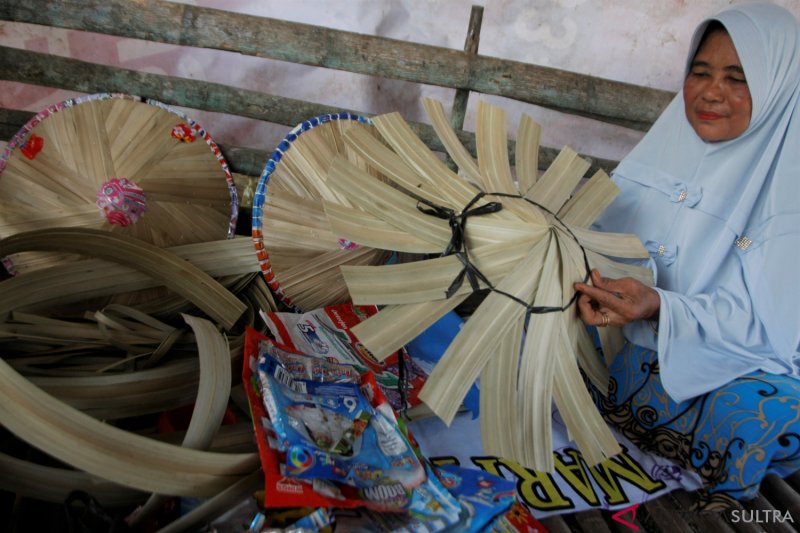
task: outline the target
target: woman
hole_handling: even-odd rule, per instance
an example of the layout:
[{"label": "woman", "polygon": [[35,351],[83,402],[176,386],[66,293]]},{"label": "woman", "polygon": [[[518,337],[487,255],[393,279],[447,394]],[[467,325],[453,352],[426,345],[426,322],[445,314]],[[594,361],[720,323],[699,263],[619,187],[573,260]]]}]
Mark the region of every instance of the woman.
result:
[{"label": "woman", "polygon": [[596,224],[601,231],[637,233],[652,255],[657,281],[654,289],[630,279],[607,279],[593,271],[591,285],[577,283],[579,315],[588,326],[624,326],[626,345],[610,362],[611,383],[607,398],[597,398],[606,417],[644,450],[661,453],[701,474],[709,494],[704,507],[724,507],[755,496],[763,476],[771,471],[785,476],[800,467],[800,286],[796,279],[800,255],[800,27],[790,12],[773,5],[749,4],[733,7],[702,23],[694,34],[683,90],[613,174],[622,192]]}]

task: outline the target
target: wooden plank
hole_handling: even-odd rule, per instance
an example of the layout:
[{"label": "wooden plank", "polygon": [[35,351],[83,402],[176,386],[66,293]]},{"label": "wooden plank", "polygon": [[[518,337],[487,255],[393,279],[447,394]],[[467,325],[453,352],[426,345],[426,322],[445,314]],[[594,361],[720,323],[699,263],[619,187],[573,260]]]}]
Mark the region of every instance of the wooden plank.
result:
[{"label": "wooden plank", "polygon": [[570,533],[572,530],[562,515],[550,515],[552,516],[545,517],[539,520],[549,533]]},{"label": "wooden plank", "polygon": [[0,47],[0,78],[9,81],[60,88],[85,93],[118,92],[156,99],[167,104],[223,113],[267,121],[292,127],[314,116],[343,111],[354,111],[311,103],[228,86],[221,84],[168,76],[157,75],[7,47]]},{"label": "wooden plank", "polygon": [[693,512],[689,511],[692,506],[697,500],[697,495],[694,493],[689,493],[683,490],[676,490],[664,496],[674,501],[676,510],[682,511],[682,516],[690,525],[692,531],[722,533],[734,533],[734,529],[725,520],[723,513],[707,512]]},{"label": "wooden plank", "polygon": [[[0,79],[17,82],[59,88],[86,93],[117,92],[154,98],[166,104],[245,117],[293,127],[302,122],[316,116],[346,111],[365,116],[370,114],[339,108],[227,86],[222,84],[148,73],[96,64],[78,60],[0,46]],[[415,134],[432,150],[441,152],[445,149],[432,127],[426,124],[409,123]],[[618,162],[581,155],[591,162],[591,172],[601,169],[610,173]],[[540,169],[549,167],[559,150],[541,146],[539,160]],[[472,155],[476,153],[474,132],[457,131],[456,135]],[[509,158],[515,158],[516,144],[509,141]]]},{"label": "wooden plank", "polygon": [[[344,111],[369,116],[365,113],[230,87],[220,84],[153,74],[95,64],[77,60],[0,46],[0,79],[77,91],[85,93],[116,92],[150,97],[167,104],[246,117],[292,127],[312,117]],[[233,171],[259,176],[266,159],[261,151],[245,148],[227,147],[226,158],[234,148],[240,157],[229,162],[239,162]],[[7,140],[34,114],[27,111],[0,108],[0,139]],[[415,133],[431,150],[444,151],[444,147],[432,127],[426,124],[408,123]],[[615,161],[584,155],[592,164],[593,171],[601,169],[609,173],[616,165]],[[457,131],[456,135],[474,157],[476,151],[474,132]],[[553,148],[541,147],[539,160],[541,169],[547,168],[559,152]],[[515,157],[515,143],[509,140],[509,157]]]},{"label": "wooden plank", "polygon": [[4,2],[0,4],[0,19],[95,32],[180,45],[224,50],[255,56],[364,74],[492,94],[643,130],[647,130],[673,97],[672,93],[541,66],[477,55],[473,56],[466,52],[379,37],[159,0],[66,0],[55,2],[48,0],[29,0],[25,2]]},{"label": "wooden plank", "polygon": [[[760,492],[754,499],[741,501],[741,503],[745,510],[740,516],[741,520],[750,519],[768,533],[793,533],[796,531],[791,522],[785,522],[775,518],[776,507],[763,496]],[[785,509],[778,512],[782,518],[785,513]]]},{"label": "wooden plank", "polygon": [[679,532],[686,532],[691,531],[691,527],[683,517],[682,509],[676,509],[670,499],[661,497],[649,501],[642,505],[643,511],[641,519],[648,531]]},{"label": "wooden plank", "polygon": [[[800,497],[792,486],[783,479],[773,474],[768,474],[761,483],[760,491],[774,507],[784,513],[788,511],[794,519],[800,522]],[[800,527],[800,523],[795,525]]]},{"label": "wooden plank", "polygon": [[583,532],[600,533],[612,533],[608,525],[605,520],[601,511],[595,509],[576,513],[574,517],[578,525]]},{"label": "wooden plank", "polygon": [[794,492],[800,493],[800,470],[788,476],[784,480],[796,491]]},{"label": "wooden plank", "polygon": [[26,111],[6,109],[0,109],[0,140],[9,140],[20,128],[24,124],[33,117],[33,113]]}]

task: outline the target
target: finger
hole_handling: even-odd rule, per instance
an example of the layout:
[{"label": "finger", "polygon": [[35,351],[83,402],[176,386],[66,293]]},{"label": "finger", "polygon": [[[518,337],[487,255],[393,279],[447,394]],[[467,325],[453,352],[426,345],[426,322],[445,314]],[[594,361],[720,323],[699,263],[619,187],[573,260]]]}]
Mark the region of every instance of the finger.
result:
[{"label": "finger", "polygon": [[575,284],[575,288],[585,295],[603,305],[605,305],[618,298],[614,294],[607,291],[607,290],[589,285],[577,283],[579,284]]},{"label": "finger", "polygon": [[582,319],[591,319],[594,311],[591,298],[585,295],[581,294],[577,301],[577,304],[579,315]]},{"label": "finger", "polygon": [[592,272],[592,281],[595,287],[600,288],[612,293],[617,297],[621,297],[621,294],[618,289],[620,284],[618,280],[611,278],[606,278],[602,276],[598,270],[594,269]]},{"label": "finger", "polygon": [[[594,287],[605,291],[617,299],[624,299],[626,292],[626,285],[622,280],[610,278],[605,278],[599,275],[599,272],[596,278],[593,278]],[[613,302],[613,300],[606,300],[606,302]]]},{"label": "finger", "polygon": [[578,302],[580,319],[586,324],[590,326],[605,327],[609,325],[611,320],[611,313],[608,309],[598,306],[597,302],[585,295],[582,295]]},{"label": "finger", "polygon": [[596,307],[597,303],[587,296],[582,295],[577,304],[578,308],[579,318],[588,326],[599,326],[603,321],[603,313],[598,311]]}]

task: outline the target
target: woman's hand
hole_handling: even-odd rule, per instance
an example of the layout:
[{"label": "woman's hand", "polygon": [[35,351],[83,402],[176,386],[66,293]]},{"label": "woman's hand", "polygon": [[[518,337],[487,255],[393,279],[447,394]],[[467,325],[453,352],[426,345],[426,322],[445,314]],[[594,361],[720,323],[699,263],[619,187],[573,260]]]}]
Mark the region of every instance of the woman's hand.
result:
[{"label": "woman's hand", "polygon": [[611,325],[616,326],[622,326],[634,320],[658,318],[660,299],[658,292],[637,280],[629,277],[617,279],[603,278],[597,270],[593,269],[591,275],[592,285],[581,283],[574,283],[574,289],[581,293],[577,301],[578,310],[580,318],[588,325],[603,327]]}]

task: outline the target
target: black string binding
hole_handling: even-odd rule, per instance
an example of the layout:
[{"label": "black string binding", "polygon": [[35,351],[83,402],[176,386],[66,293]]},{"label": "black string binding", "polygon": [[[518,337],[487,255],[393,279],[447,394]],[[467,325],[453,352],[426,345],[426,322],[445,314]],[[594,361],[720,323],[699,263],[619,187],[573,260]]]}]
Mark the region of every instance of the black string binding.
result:
[{"label": "black string binding", "polygon": [[[500,211],[503,207],[500,202],[489,202],[476,208],[472,208],[477,202],[486,196],[520,198],[550,214],[553,218],[575,241],[581,250],[586,271],[584,284],[590,279],[591,271],[585,250],[571,230],[553,213],[543,206],[523,196],[504,193],[491,193],[481,191],[471,199],[459,214],[452,209],[438,205],[424,199],[419,199],[417,207],[423,213],[443,219],[448,220],[452,234],[449,242],[441,256],[456,255],[463,267],[446,291],[446,297],[450,298],[461,286],[466,277],[473,291],[479,290],[481,281],[490,290],[508,297],[526,308],[528,314],[540,314],[564,311],[573,305],[577,300],[579,293],[576,291],[568,303],[562,307],[552,306],[533,306],[515,296],[495,288],[485,275],[470,261],[465,239],[466,224],[469,217],[482,215]],[[428,207],[422,207],[419,203],[423,204]]]}]

